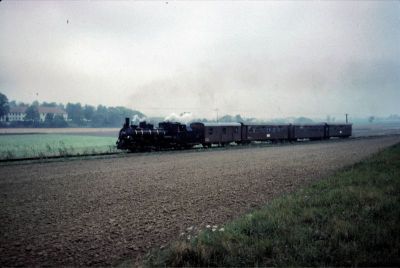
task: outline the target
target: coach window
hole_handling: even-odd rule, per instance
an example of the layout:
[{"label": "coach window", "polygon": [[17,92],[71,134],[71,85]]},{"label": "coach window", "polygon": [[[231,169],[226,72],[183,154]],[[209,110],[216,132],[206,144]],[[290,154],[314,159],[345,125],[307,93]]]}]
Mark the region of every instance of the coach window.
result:
[{"label": "coach window", "polygon": [[211,135],[213,134],[213,128],[209,128],[208,134]]},{"label": "coach window", "polygon": [[237,133],[238,133],[238,127],[235,127],[234,132]]},{"label": "coach window", "polygon": [[225,127],[222,129],[224,136],[227,132],[227,129]]}]

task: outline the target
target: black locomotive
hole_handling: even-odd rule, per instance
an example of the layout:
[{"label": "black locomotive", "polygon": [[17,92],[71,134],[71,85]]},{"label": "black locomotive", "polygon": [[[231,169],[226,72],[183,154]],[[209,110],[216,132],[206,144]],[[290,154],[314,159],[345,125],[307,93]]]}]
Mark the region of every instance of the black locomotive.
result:
[{"label": "black locomotive", "polygon": [[214,143],[223,146],[233,142],[240,144],[249,143],[253,141],[267,141],[276,142],[306,140],[317,140],[328,139],[333,137],[340,138],[349,138],[352,134],[352,124],[329,124],[325,123],[321,124],[297,125],[298,124],[263,125],[236,123],[191,123],[190,126],[176,122],[161,122],[157,128],[152,125],[145,122],[140,122],[139,125],[130,125],[130,118],[126,118],[125,123],[119,133],[117,144],[117,149],[126,149],[131,151],[154,150],[158,150],[170,148],[179,149],[191,148],[196,145],[203,145],[203,147],[211,147]]}]

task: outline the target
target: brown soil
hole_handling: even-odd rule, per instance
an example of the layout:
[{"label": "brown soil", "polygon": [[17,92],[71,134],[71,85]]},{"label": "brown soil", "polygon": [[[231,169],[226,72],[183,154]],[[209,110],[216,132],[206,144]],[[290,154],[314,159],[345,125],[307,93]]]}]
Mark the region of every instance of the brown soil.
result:
[{"label": "brown soil", "polygon": [[125,259],[137,260],[151,248],[161,246],[178,237],[181,232],[190,226],[203,227],[208,224],[221,224],[265,203],[270,199],[296,189],[332,173],[339,168],[356,162],[390,145],[400,142],[400,136],[354,140],[322,142],[259,148],[249,148],[233,150],[216,150],[201,152],[175,152],[132,154],[126,157],[105,159],[86,159],[46,163],[14,164],[0,167],[0,266],[65,265],[81,266],[94,265],[114,265]]}]

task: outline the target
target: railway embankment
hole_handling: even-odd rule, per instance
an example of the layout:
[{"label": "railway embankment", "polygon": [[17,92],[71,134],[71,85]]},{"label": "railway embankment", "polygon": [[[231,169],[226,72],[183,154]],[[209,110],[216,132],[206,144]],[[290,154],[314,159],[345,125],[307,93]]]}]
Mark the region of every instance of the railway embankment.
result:
[{"label": "railway embankment", "polygon": [[[88,137],[86,140],[84,136],[60,135],[35,135],[23,137],[20,135],[16,136],[23,139],[15,139],[15,135],[0,137],[0,143],[3,147],[0,150],[0,165],[3,163],[31,161],[37,161],[41,162],[62,160],[67,159],[73,160],[74,159],[82,160],[83,158],[102,157],[108,156],[111,157],[126,156],[128,152],[125,150],[118,150],[113,143],[114,139],[105,139],[97,137]],[[264,147],[301,144],[309,142],[334,142],[341,141],[341,139],[332,139],[334,140],[311,141],[289,142],[282,143],[260,142],[256,142],[249,144],[233,145],[221,147],[216,145],[208,148],[204,148],[200,145],[189,149],[165,149],[157,151],[151,150],[145,150],[136,153],[162,153],[186,151],[199,152],[204,151]],[[47,141],[52,139],[52,143]],[[369,137],[361,137],[364,138],[371,138]]]}]

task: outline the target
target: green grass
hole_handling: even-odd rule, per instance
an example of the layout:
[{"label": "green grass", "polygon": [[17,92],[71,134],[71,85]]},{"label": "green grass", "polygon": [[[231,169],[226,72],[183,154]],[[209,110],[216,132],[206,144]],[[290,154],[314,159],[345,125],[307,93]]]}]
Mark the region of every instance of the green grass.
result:
[{"label": "green grass", "polygon": [[111,152],[116,151],[115,146],[116,138],[112,137],[104,137],[80,135],[48,134],[30,134],[28,135],[0,135],[0,159],[26,158],[31,157],[40,157],[42,158],[50,156],[62,156]]},{"label": "green grass", "polygon": [[144,264],[148,266],[396,266],[400,266],[400,159],[400,145],[398,144],[360,163],[339,172],[335,175],[296,192],[274,200],[264,207],[227,224],[222,231],[203,230],[195,237],[189,240],[182,239],[174,242],[164,249],[151,251],[145,258]]}]

